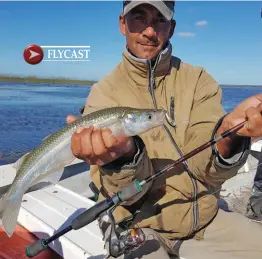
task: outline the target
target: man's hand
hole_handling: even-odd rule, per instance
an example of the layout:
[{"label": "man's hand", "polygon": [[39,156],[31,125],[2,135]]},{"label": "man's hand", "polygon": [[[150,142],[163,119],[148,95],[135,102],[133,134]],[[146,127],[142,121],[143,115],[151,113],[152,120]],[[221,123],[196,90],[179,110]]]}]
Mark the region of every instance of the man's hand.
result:
[{"label": "man's hand", "polygon": [[[134,141],[132,137],[113,137],[109,129],[100,130],[96,130],[92,127],[88,128],[84,128],[78,129],[77,133],[74,133],[71,139],[71,145],[72,151],[75,157],[85,161],[86,162],[91,165],[95,165],[102,166],[117,159],[117,158],[122,157],[125,159],[132,159],[136,151],[136,147]],[[69,124],[79,118],[70,114],[66,119],[67,123]]]},{"label": "man's hand", "polygon": [[262,137],[262,94],[258,94],[246,99],[239,104],[234,110],[225,117],[220,127],[217,132],[217,135],[219,135],[226,130],[227,130],[246,120],[247,121],[243,127],[239,131],[220,141],[217,144],[218,149],[222,156],[225,158],[231,157],[232,154],[242,140],[241,136],[247,136],[253,138]]}]

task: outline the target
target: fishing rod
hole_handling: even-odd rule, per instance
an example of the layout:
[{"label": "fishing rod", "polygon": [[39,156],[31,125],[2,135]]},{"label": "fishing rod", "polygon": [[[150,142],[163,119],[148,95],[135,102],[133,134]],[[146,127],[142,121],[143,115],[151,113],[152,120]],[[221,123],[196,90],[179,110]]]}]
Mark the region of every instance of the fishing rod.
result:
[{"label": "fishing rod", "polygon": [[69,226],[63,229],[56,233],[52,236],[46,239],[40,239],[26,248],[26,255],[30,258],[34,257],[45,249],[50,243],[68,232],[72,230],[77,230],[89,224],[98,218],[101,214],[125,201],[126,201],[133,197],[142,191],[144,185],[154,180],[159,177],[164,173],[172,169],[179,164],[215,144],[222,139],[226,138],[226,137],[242,128],[246,121],[243,122],[222,133],[221,135],[216,137],[212,139],[183,156],[155,173],[156,174],[146,177],[144,180],[140,181],[137,179],[121,189],[121,190],[114,195],[105,200],[101,201],[78,216],[73,220]]}]

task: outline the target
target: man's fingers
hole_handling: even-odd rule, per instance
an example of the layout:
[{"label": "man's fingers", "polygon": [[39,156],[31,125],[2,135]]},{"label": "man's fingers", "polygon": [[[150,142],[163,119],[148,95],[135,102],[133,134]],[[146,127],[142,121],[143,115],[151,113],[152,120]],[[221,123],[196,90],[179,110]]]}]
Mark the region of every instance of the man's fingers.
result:
[{"label": "man's fingers", "polygon": [[117,138],[113,137],[110,130],[94,130],[94,126],[89,128],[84,128],[80,129],[75,133],[73,134],[71,144],[72,151],[74,156],[85,161],[89,164],[92,165],[96,164],[101,166],[110,162],[116,159],[119,155],[124,154],[130,151],[132,147],[133,143],[130,139],[126,138]]},{"label": "man's fingers", "polygon": [[261,102],[260,106],[262,103],[262,94],[258,94],[254,96],[259,100],[257,101],[260,101]]},{"label": "man's fingers", "polygon": [[130,138],[126,137],[114,137],[109,129],[106,129],[102,131],[102,133],[103,139],[106,147],[111,153],[111,155],[115,153],[120,153],[123,151],[124,154],[125,152],[126,151],[122,149],[124,148],[125,150],[127,148],[128,140]]},{"label": "man's fingers", "polygon": [[92,159],[94,156],[93,148],[92,143],[92,139],[93,127],[89,127],[91,128],[86,128],[84,129],[79,133],[81,137],[81,149],[83,157],[86,157],[84,158],[89,160],[88,161],[92,160]]},{"label": "man's fingers", "polygon": [[92,135],[92,143],[94,155],[97,156],[97,157],[101,162],[105,164],[112,161],[112,157],[110,153],[110,152],[105,145],[101,130],[95,130]]},{"label": "man's fingers", "polygon": [[66,123],[69,124],[73,122],[78,119],[78,117],[74,115],[68,115],[66,118]]},{"label": "man's fingers", "polygon": [[261,114],[262,106],[260,105],[256,108],[250,107],[252,108],[247,109],[246,113],[247,119],[248,120],[245,126],[245,128],[248,133],[248,134],[257,136],[261,134],[262,132],[262,118]]},{"label": "man's fingers", "polygon": [[101,133],[102,133],[102,137],[105,144],[105,147],[110,151],[112,151],[112,148],[117,144],[117,140],[116,138],[112,136],[111,130],[107,129],[103,129]]},{"label": "man's fingers", "polygon": [[257,110],[261,113],[262,113],[262,103],[261,103],[257,106]]},{"label": "man's fingers", "polygon": [[82,151],[81,148],[81,138],[80,134],[76,133],[75,132],[72,136],[71,141],[71,147],[73,155],[78,158],[81,158]]}]

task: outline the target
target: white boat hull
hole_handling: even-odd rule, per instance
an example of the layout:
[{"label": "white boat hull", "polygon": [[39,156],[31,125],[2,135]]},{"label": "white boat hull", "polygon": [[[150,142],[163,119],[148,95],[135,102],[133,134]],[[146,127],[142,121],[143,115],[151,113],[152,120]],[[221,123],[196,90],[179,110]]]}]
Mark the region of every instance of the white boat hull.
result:
[{"label": "white boat hull", "polygon": [[[18,222],[30,232],[31,232],[39,238],[46,238],[51,236],[59,230],[69,225],[71,220],[94,204],[92,200],[88,198],[94,196],[88,186],[90,182],[89,171],[86,171],[86,165],[79,160],[76,159],[73,164],[66,168],[66,173],[74,174],[77,170],[78,174],[64,180],[59,183],[59,184],[36,191],[28,193],[23,196],[23,202],[19,213]],[[106,252],[104,249],[104,243],[102,237],[97,221],[94,222],[76,231],[72,230],[49,245],[49,246],[65,259],[100,259],[105,258]],[[15,176],[15,170],[11,164],[0,166],[0,172],[1,186],[11,184]]]},{"label": "white boat hull", "polygon": [[[94,202],[89,198],[93,196],[92,191],[88,188],[90,181],[88,166],[77,158],[71,165],[65,168],[65,174],[67,178],[63,180],[56,185],[40,190],[25,194],[23,198],[24,201],[19,213],[18,222],[29,231],[33,233],[39,238],[46,238],[52,235],[58,230],[67,226],[73,218],[88,208],[94,205]],[[49,246],[65,259],[100,259],[105,258],[106,253],[102,236],[97,221],[96,221],[76,231],[72,230],[51,244]],[[237,211],[236,206],[236,199],[241,201],[241,208],[245,207],[246,201],[249,196],[257,166],[261,158],[262,140],[252,145],[252,151],[250,157],[245,165],[239,171],[237,176],[227,181],[223,186],[222,196],[224,201],[230,209]],[[0,186],[5,186],[11,184],[15,176],[15,170],[11,164],[0,166],[0,176],[1,182]],[[243,193],[243,186],[249,190],[249,194]]]}]

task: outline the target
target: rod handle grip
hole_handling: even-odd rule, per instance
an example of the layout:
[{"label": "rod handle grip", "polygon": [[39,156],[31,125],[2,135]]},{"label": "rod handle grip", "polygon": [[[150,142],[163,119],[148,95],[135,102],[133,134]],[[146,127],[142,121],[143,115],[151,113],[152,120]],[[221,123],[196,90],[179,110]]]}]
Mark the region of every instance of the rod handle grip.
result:
[{"label": "rod handle grip", "polygon": [[26,248],[26,255],[30,258],[34,257],[35,256],[41,252],[46,248],[47,248],[47,245],[45,243],[45,239],[40,239],[38,240],[32,244],[27,247]]}]

